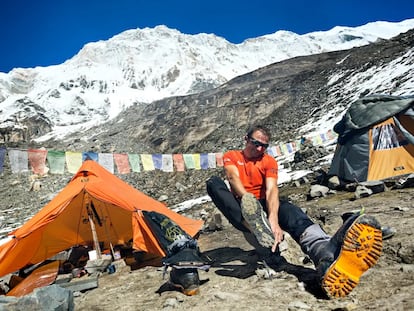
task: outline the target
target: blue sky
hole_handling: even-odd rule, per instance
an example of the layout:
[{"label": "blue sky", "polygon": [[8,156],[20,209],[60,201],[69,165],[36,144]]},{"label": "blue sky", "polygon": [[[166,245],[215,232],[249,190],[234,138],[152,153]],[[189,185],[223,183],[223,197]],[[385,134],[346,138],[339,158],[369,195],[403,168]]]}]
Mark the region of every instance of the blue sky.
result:
[{"label": "blue sky", "polygon": [[397,22],[414,17],[414,0],[351,0],[345,1],[325,0],[321,1],[271,0],[211,0],[207,1],[187,0],[178,1],[166,0],[57,0],[0,0],[0,41],[1,47],[0,72],[7,72],[16,67],[25,67],[46,66],[59,64],[74,56],[86,43],[101,40],[106,40],[117,34],[129,29],[152,27],[162,24],[186,34],[213,33],[224,38],[233,43],[239,43],[248,38],[252,38],[282,30],[287,30],[302,34],[314,31],[325,31],[337,26],[358,26],[375,21],[384,21]]}]

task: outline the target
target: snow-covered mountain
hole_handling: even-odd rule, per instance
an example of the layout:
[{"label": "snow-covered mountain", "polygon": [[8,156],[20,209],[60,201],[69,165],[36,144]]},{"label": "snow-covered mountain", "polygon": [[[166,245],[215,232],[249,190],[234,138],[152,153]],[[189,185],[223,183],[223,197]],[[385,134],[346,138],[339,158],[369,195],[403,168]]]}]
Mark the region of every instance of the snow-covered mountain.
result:
[{"label": "snow-covered mountain", "polygon": [[[301,35],[285,31],[247,40],[239,44],[233,44],[213,34],[186,35],[164,26],[149,28],[128,30],[108,40],[86,44],[77,55],[60,65],[46,67],[26,68],[17,68],[7,73],[0,73],[0,135],[0,139],[12,141],[37,137],[38,141],[52,137],[63,137],[72,132],[89,128],[107,121],[134,104],[144,105],[166,97],[195,93],[216,87],[235,77],[276,62],[295,57],[351,48],[366,45],[380,39],[388,39],[408,30],[414,28],[414,18],[399,23],[377,22],[354,28],[339,26],[325,32],[317,32]],[[30,124],[31,132],[26,130]]]}]

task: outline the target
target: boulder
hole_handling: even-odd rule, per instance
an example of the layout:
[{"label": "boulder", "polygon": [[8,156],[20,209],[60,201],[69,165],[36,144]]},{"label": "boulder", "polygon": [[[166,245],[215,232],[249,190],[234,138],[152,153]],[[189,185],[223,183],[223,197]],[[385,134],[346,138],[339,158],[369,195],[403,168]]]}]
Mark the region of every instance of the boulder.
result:
[{"label": "boulder", "polygon": [[0,296],[0,309],[5,311],[36,310],[48,311],[61,310],[74,310],[74,300],[72,291],[61,287],[57,285],[51,285],[49,286],[41,287],[34,290],[31,294],[20,297],[6,296]]}]

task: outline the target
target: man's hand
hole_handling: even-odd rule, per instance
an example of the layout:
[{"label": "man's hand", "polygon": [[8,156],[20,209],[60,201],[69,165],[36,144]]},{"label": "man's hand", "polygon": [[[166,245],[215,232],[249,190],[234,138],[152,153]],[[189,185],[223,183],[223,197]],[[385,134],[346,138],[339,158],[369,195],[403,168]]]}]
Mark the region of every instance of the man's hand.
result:
[{"label": "man's hand", "polygon": [[276,252],[277,246],[284,240],[284,236],[283,231],[278,224],[272,224],[271,222],[271,228],[275,239],[274,243],[272,247],[272,252]]},{"label": "man's hand", "polygon": [[272,232],[274,236],[275,241],[272,247],[272,252],[275,252],[279,243],[283,242],[283,231],[280,226],[278,221],[279,201],[279,191],[277,186],[277,182],[276,178],[272,178],[268,177],[266,180],[266,202],[268,210],[268,218]]}]

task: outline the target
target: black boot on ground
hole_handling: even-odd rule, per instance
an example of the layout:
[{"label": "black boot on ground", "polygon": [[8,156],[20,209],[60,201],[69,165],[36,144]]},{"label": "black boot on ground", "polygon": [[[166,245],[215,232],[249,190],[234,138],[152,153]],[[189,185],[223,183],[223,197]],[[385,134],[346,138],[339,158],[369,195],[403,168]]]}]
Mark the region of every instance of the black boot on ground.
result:
[{"label": "black boot on ground", "polygon": [[200,282],[199,278],[198,269],[194,268],[179,268],[173,267],[170,273],[170,279],[169,281],[172,286],[177,289],[184,293],[185,295],[190,296],[198,294],[200,290],[199,291]]}]

